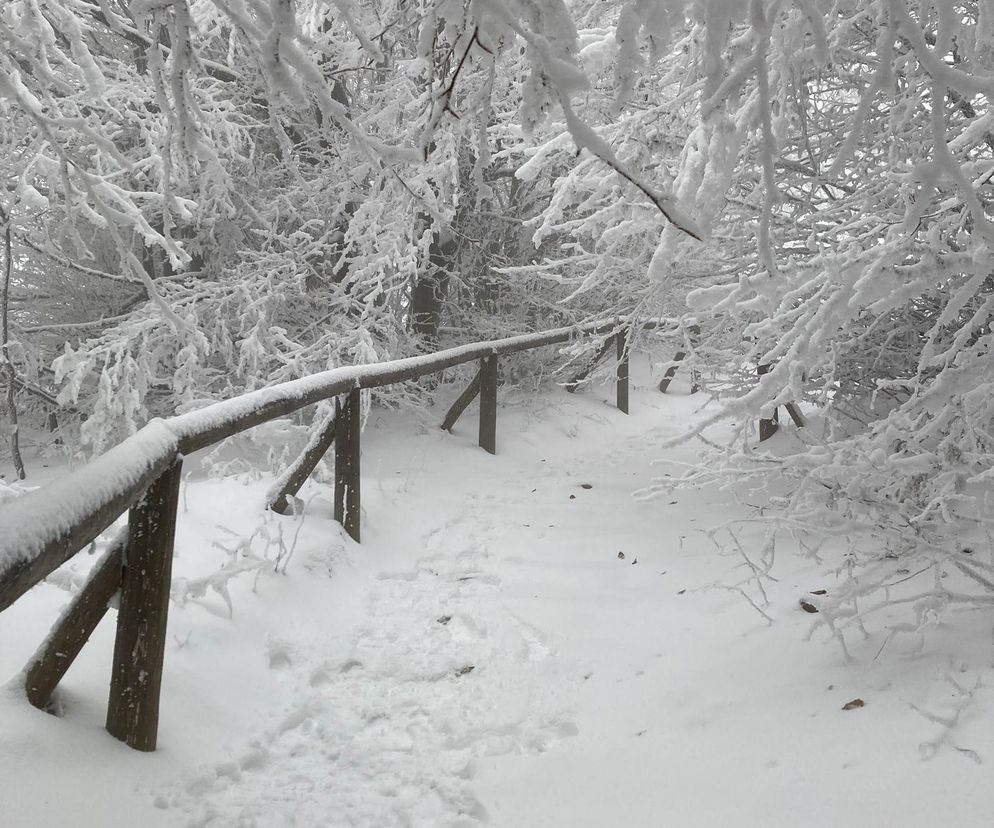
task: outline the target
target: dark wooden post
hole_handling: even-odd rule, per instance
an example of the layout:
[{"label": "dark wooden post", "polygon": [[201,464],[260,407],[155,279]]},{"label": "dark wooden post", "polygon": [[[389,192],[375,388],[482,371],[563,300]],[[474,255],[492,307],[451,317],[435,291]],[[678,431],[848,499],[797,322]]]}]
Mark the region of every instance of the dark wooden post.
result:
[{"label": "dark wooden post", "polygon": [[164,654],[176,517],[182,461],[178,457],[130,510],[127,546],[113,659],[109,703],[106,727],[111,734],[137,750],[153,751],[156,746],[159,711],[159,700]]},{"label": "dark wooden post", "polygon": [[480,360],[480,408],[479,431],[479,445],[491,454],[496,454],[497,387],[498,383],[498,358],[495,354]]},{"label": "dark wooden post", "polygon": [[349,536],[358,543],[360,539],[360,437],[361,393],[359,389],[352,389],[343,405],[340,398],[336,398],[335,471],[335,495],[334,516],[344,527]]},{"label": "dark wooden post", "polygon": [[629,360],[627,331],[622,330],[617,333],[615,338],[616,342],[617,367],[616,374],[616,403],[619,410],[626,414],[629,414]]},{"label": "dark wooden post", "polygon": [[[777,431],[779,427],[778,411],[775,407],[771,418],[761,418],[759,422],[759,442],[762,442],[772,437]],[[760,364],[757,368],[757,374],[760,378],[771,371],[771,365],[767,364]]]},{"label": "dark wooden post", "polygon": [[[696,351],[699,342],[700,332],[700,324],[693,324],[688,327],[690,338],[691,350]],[[690,393],[693,394],[697,393],[699,389],[699,376],[696,364],[691,370],[691,376]]]}]

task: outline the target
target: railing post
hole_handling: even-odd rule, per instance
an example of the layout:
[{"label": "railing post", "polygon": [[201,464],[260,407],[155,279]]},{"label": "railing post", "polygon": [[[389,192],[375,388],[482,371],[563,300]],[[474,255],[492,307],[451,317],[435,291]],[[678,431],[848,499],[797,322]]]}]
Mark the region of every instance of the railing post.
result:
[{"label": "railing post", "polygon": [[[762,442],[772,437],[778,430],[779,426],[778,409],[774,408],[773,413],[771,418],[761,418],[759,422],[759,442]],[[771,364],[761,364],[757,366],[757,376],[761,377],[771,371]]]},{"label": "railing post", "polygon": [[179,458],[155,480],[129,513],[128,537],[113,659],[109,702],[106,727],[111,734],[137,750],[153,751],[156,747],[160,697],[176,518],[182,462]]},{"label": "railing post", "polygon": [[350,391],[343,406],[340,398],[336,398],[335,467],[335,498],[334,513],[335,519],[341,523],[350,537],[358,543],[360,539],[360,437],[361,391],[357,388]]},{"label": "railing post", "polygon": [[[696,352],[698,346],[700,335],[700,325],[695,323],[688,327],[691,350]],[[700,390],[699,385],[699,373],[696,364],[691,370],[690,394],[695,394]]]},{"label": "railing post", "polygon": [[496,454],[497,388],[498,382],[498,358],[495,354],[480,360],[480,399],[479,446],[491,454]]},{"label": "railing post", "polygon": [[629,414],[629,360],[627,331],[622,329],[615,335],[617,360],[616,379],[616,407],[625,414]]}]

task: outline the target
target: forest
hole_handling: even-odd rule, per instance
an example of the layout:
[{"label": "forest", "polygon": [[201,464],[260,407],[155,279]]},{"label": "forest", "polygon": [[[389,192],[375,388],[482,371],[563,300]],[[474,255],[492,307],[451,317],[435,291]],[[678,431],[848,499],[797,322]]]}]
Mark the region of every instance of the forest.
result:
[{"label": "forest", "polygon": [[[963,554],[963,536],[987,536],[992,452],[992,196],[994,192],[994,6],[989,2],[667,0],[622,2],[319,2],[315,0],[12,0],[0,12],[0,95],[5,189],[0,198],[3,225],[2,365],[8,481],[27,475],[18,445],[26,432],[55,451],[97,454],[149,420],[328,368],[402,357],[455,344],[617,316],[665,320],[674,342],[686,346],[722,405],[711,419],[763,412],[790,401],[808,402],[827,424],[824,436],[775,459],[751,456],[743,430],[704,463],[696,476],[791,480],[791,496],[772,498],[770,520],[810,539],[846,535],[857,563],[863,534],[930,570],[949,561],[972,577],[974,593],[935,595],[941,602],[992,602],[992,568]],[[381,404],[417,404],[432,389],[400,387],[380,395]],[[551,368],[540,361],[516,369],[535,376]],[[756,385],[754,365],[770,370]]]},{"label": "forest", "polygon": [[[646,456],[693,447],[677,475],[653,478],[637,495],[657,507],[693,491],[731,491],[753,511],[721,527],[720,545],[739,550],[760,593],[779,550],[791,547],[845,576],[809,610],[843,648],[875,613],[897,613],[885,641],[925,632],[994,607],[994,328],[994,0],[5,0],[0,6],[0,298],[0,503],[13,510],[44,462],[80,463],[100,455],[150,422],[323,371],[418,356],[463,344],[624,319],[631,351],[683,351],[703,407],[664,437],[643,436]],[[564,382],[604,344],[594,336],[551,351],[522,353],[502,369],[502,385],[524,390]],[[427,378],[363,395],[364,411],[426,411],[454,386]],[[245,471],[230,454],[249,447],[273,475],[286,471],[297,449],[271,430],[211,455],[218,474]],[[788,436],[759,444],[755,425],[776,412]],[[306,436],[328,410],[292,413],[286,426]],[[804,428],[791,428],[787,406],[804,412]],[[759,526],[746,551],[738,541]]]}]

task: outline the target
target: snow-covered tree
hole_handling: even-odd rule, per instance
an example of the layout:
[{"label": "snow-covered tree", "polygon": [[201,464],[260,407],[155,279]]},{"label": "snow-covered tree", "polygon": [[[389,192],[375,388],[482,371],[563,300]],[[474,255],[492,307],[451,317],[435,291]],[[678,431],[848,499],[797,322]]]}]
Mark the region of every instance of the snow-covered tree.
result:
[{"label": "snow-covered tree", "polygon": [[[890,557],[922,559],[922,579],[953,565],[977,589],[956,594],[937,581],[922,592],[924,602],[989,602],[993,572],[962,546],[990,525],[984,492],[993,456],[991,340],[994,23],[992,3],[895,0],[533,0],[366,2],[362,0],[12,0],[0,9],[0,113],[10,158],[0,199],[10,237],[3,356],[7,409],[31,399],[43,415],[58,394],[60,422],[78,420],[83,444],[98,449],[150,416],[335,365],[403,355],[442,344],[610,314],[693,316],[711,336],[710,359],[736,381],[721,413],[743,422],[794,399],[810,403],[825,426],[769,458],[748,450],[749,430],[709,468],[747,470],[764,486],[772,473],[796,481],[781,523],[800,532],[880,536]],[[854,539],[850,561],[874,571],[836,596],[843,603],[885,579],[891,561],[864,560]],[[850,610],[825,602],[823,618]],[[757,384],[754,366],[771,367]]]},{"label": "snow-covered tree", "polygon": [[[919,621],[948,604],[990,605],[993,568],[972,552],[989,530],[991,512],[986,483],[994,459],[991,354],[994,143],[990,107],[994,76],[990,35],[994,11],[989,3],[852,0],[844,2],[701,4],[689,21],[685,66],[698,85],[698,125],[685,147],[677,192],[701,210],[701,199],[726,199],[715,226],[742,256],[736,277],[690,294],[693,312],[730,321],[750,348],[735,357],[772,366],[769,374],[718,416],[768,414],[773,405],[803,398],[815,403],[826,428],[804,430],[796,447],[778,446],[776,458],[736,449],[709,468],[733,465],[739,481],[745,468],[765,487],[784,476],[794,484],[790,495],[776,498],[783,526],[811,540],[841,535],[850,538],[845,562],[853,578],[822,603],[822,619],[843,624],[876,605],[864,598],[893,579],[895,570],[914,572],[922,587],[910,600]],[[685,256],[663,236],[666,265],[678,273]],[[950,568],[965,576],[965,587],[948,587],[941,577]]]}]

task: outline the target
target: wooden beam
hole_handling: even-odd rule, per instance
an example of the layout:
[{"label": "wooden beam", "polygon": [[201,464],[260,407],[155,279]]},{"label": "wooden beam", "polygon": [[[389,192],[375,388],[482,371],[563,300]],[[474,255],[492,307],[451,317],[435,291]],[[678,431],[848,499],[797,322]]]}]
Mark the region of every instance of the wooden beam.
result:
[{"label": "wooden beam", "polygon": [[[673,362],[667,369],[658,387],[660,392],[666,393],[671,382],[679,368],[678,364],[687,358],[689,352],[681,350],[675,354]],[[687,326],[689,346],[692,349],[696,348],[696,343],[700,333],[700,326],[697,324]],[[691,374],[691,382],[690,393],[693,394],[699,390],[697,382],[698,378],[696,369],[692,369]]]},{"label": "wooden beam", "polygon": [[778,412],[775,410],[772,418],[761,418],[759,422],[759,442],[765,441],[773,437],[779,429]]},{"label": "wooden beam", "polygon": [[469,385],[452,404],[447,413],[441,425],[442,429],[450,432],[459,418],[472,401],[479,395],[481,384],[481,372],[479,369]]},{"label": "wooden beam", "polygon": [[159,713],[159,701],[163,666],[177,506],[181,476],[182,460],[178,459],[154,482],[130,511],[126,560],[122,585],[112,669],[106,729],[114,736],[137,750],[152,751],[156,748]]},{"label": "wooden beam", "polygon": [[629,414],[629,363],[628,336],[626,331],[621,331],[615,337],[617,362],[616,375],[616,406],[625,414]]},{"label": "wooden beam", "polygon": [[124,556],[127,543],[126,534],[114,541],[91,571],[85,584],[61,616],[25,670],[25,692],[30,703],[41,710],[46,708],[53,692],[105,614],[111,599],[122,584]]},{"label": "wooden beam", "polygon": [[[666,393],[671,382],[677,372],[678,368],[678,364],[672,364],[667,369],[662,379],[659,384],[658,389],[661,393]],[[683,351],[677,351],[672,362],[678,363],[684,360],[687,354]]]},{"label": "wooden beam", "polygon": [[[253,427],[325,399],[330,399],[357,386],[363,389],[377,388],[415,379],[492,355],[504,355],[570,341],[584,335],[595,335],[614,331],[627,320],[623,319],[550,330],[538,333],[460,346],[434,353],[399,360],[333,369],[248,393],[164,421],[179,438],[179,451],[188,454]],[[640,326],[647,329],[655,326],[649,321]]]},{"label": "wooden beam", "polygon": [[806,423],[804,418],[800,411],[794,402],[788,402],[784,407],[795,424],[798,428],[805,427]]},{"label": "wooden beam", "polygon": [[609,352],[614,344],[615,337],[613,335],[605,338],[598,350],[592,359],[565,384],[565,388],[567,392],[572,393],[576,391],[580,383],[584,381],[593,371],[600,362]]},{"label": "wooden beam", "polygon": [[281,514],[286,514],[289,507],[289,498],[295,496],[335,440],[336,428],[336,418],[334,410],[316,426],[303,452],[290,468],[281,477],[278,489],[271,499],[268,508]]},{"label": "wooden beam", "polygon": [[[761,418],[759,421],[759,443],[769,439],[779,430],[779,424],[778,409],[774,408],[771,418]],[[768,364],[762,364],[757,366],[757,376],[761,377],[770,372],[772,366]]]},{"label": "wooden beam", "polygon": [[481,386],[480,393],[479,445],[492,455],[496,454],[497,389],[498,381],[498,358],[496,354],[481,360],[480,367]]},{"label": "wooden beam", "polygon": [[336,520],[341,523],[350,537],[358,543],[360,539],[360,514],[361,508],[360,493],[360,444],[361,422],[361,390],[355,387],[349,393],[344,404],[336,397],[336,414],[337,426],[335,440],[335,492],[334,515]]}]

